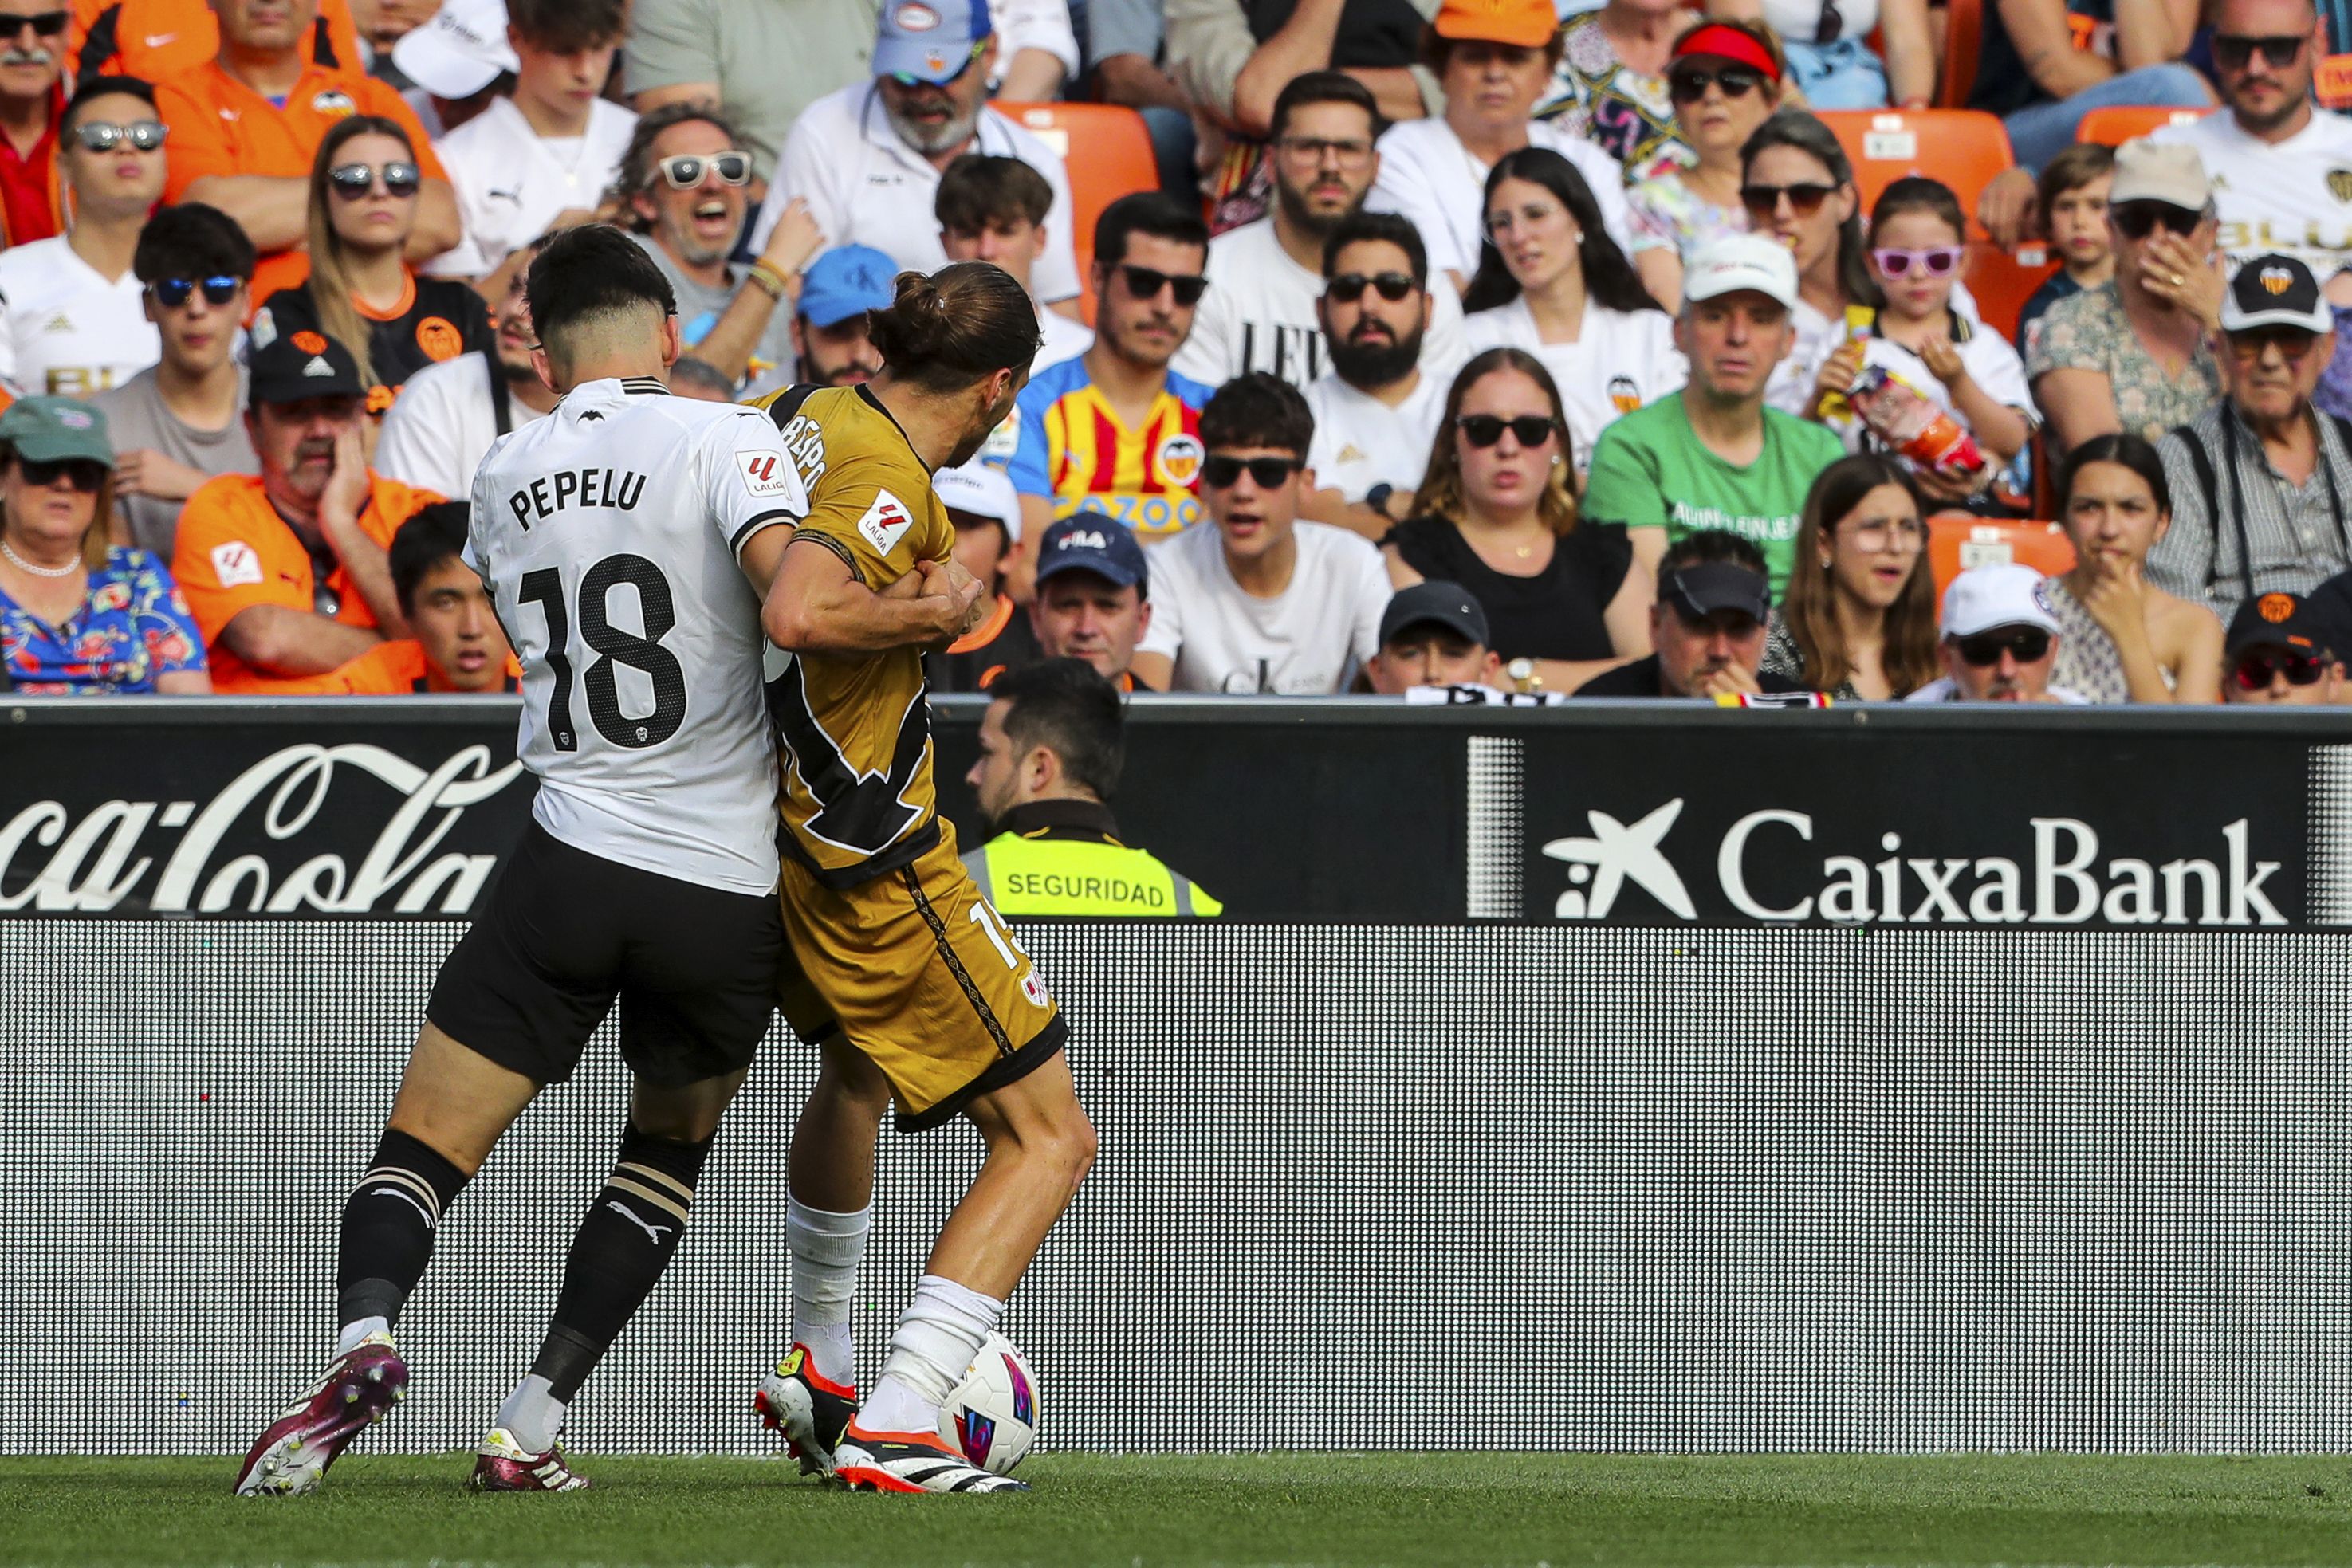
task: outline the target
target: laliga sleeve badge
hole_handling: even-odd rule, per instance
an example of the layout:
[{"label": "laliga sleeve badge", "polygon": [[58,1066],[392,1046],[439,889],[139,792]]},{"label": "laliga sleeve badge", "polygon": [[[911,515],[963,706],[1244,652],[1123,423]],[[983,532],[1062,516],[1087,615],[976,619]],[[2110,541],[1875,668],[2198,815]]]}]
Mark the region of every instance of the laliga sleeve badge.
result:
[{"label": "laliga sleeve badge", "polygon": [[771,448],[738,449],[735,455],[739,471],[748,493],[755,498],[788,497],[793,494],[794,473],[789,461],[782,453]]},{"label": "laliga sleeve badge", "polygon": [[1045,985],[1033,967],[1030,973],[1024,976],[1021,982],[1021,988],[1024,997],[1032,1005],[1042,1009],[1051,1005],[1051,997]]},{"label": "laliga sleeve badge", "polygon": [[214,547],[209,557],[220,588],[261,583],[266,580],[259,556],[253,547],[242,540],[231,540]]},{"label": "laliga sleeve badge", "polygon": [[859,532],[877,553],[887,557],[912,527],[913,519],[906,505],[887,489],[877,489],[877,496],[856,525]]}]

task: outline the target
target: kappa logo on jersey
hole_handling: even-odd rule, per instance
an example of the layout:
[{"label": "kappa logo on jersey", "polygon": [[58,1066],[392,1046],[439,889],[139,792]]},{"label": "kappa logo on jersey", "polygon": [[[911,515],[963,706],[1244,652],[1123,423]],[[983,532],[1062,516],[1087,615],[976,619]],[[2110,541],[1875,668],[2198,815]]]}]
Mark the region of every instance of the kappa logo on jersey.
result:
[{"label": "kappa logo on jersey", "polygon": [[259,584],[266,579],[259,555],[251,546],[242,541],[228,541],[215,547],[209,554],[220,588],[227,588],[246,584]]},{"label": "kappa logo on jersey", "polygon": [[887,556],[913,525],[913,518],[906,505],[887,489],[878,489],[876,497],[857,524],[857,529],[880,555]]},{"label": "kappa logo on jersey", "polygon": [[793,492],[793,471],[788,458],[782,454],[770,448],[738,449],[736,456],[740,471],[748,493],[754,497],[790,496]]},{"label": "kappa logo on jersey", "polygon": [[1204,447],[1198,438],[1186,433],[1169,436],[1160,445],[1155,456],[1155,463],[1162,482],[1172,486],[1191,486],[1199,476],[1204,455]]}]

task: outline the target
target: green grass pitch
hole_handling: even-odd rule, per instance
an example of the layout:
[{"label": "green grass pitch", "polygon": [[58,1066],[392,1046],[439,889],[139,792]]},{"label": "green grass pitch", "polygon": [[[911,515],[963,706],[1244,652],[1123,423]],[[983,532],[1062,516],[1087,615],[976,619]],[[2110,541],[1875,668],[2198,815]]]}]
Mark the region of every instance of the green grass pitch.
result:
[{"label": "green grass pitch", "polygon": [[597,1490],[559,1497],[474,1497],[460,1489],[467,1460],[359,1456],[341,1463],[317,1497],[241,1500],[226,1495],[228,1460],[41,1458],[0,1460],[0,1563],[58,1564],[1654,1564],[1683,1568],[1740,1564],[2137,1565],[2352,1563],[2352,1466],[2341,1458],[2119,1458],[2069,1457],[1696,1457],[1307,1455],[1159,1458],[1042,1456],[1023,1471],[1037,1489],[1028,1497],[914,1499],[841,1495],[802,1481],[782,1461],[582,1457]]}]

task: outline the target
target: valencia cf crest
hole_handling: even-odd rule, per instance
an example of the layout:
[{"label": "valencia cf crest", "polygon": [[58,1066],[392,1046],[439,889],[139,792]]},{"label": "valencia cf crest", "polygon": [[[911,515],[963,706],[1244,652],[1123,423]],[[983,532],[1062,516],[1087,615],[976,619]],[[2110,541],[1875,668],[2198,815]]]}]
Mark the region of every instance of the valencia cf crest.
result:
[{"label": "valencia cf crest", "polygon": [[2340,203],[2352,203],[2352,169],[2333,169],[2326,174],[2326,183],[2330,194]]},{"label": "valencia cf crest", "polygon": [[2293,275],[2286,268],[2279,267],[2268,267],[2262,269],[2258,276],[2258,281],[2265,292],[2273,297],[2283,296],[2293,283]]},{"label": "valencia cf crest", "polygon": [[1197,480],[1205,453],[1202,444],[1197,437],[1189,434],[1178,434],[1169,437],[1161,443],[1155,455],[1155,465],[1161,482],[1171,486],[1190,486]]},{"label": "valencia cf crest", "polygon": [[350,117],[357,111],[356,103],[349,94],[335,89],[329,89],[315,95],[310,102],[313,111],[326,118],[338,120]]},{"label": "valencia cf crest", "polygon": [[2293,617],[2295,608],[2295,601],[2292,595],[2274,592],[2263,596],[2257,602],[2257,612],[2264,621],[2273,624],[2283,623]]}]

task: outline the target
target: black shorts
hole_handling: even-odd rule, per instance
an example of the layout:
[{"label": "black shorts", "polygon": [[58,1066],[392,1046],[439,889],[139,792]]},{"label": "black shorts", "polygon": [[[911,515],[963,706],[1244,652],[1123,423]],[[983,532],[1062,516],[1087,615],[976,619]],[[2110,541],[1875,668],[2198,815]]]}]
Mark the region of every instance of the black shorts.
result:
[{"label": "black shorts", "polygon": [[746,1068],[769,1029],[786,948],[777,898],[711,889],[622,864],[564,844],[533,821],[508,859],[487,909],[443,962],[427,1009],[427,1019],[454,1040],[543,1085],[569,1078],[586,1043],[618,999],[620,1051],[632,1071],[650,1083],[676,1087]]}]

